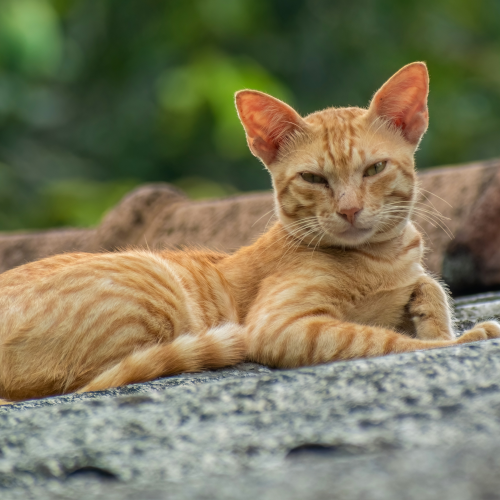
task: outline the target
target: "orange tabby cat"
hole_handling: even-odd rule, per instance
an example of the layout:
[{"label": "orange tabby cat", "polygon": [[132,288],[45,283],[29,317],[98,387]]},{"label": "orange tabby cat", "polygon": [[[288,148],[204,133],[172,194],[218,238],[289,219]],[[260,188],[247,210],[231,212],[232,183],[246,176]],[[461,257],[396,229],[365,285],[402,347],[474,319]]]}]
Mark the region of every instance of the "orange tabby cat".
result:
[{"label": "orange tabby cat", "polygon": [[455,341],[446,292],[422,267],[423,239],[410,221],[416,190],[413,154],[427,127],[428,74],[424,63],[413,63],[400,70],[375,95],[368,109],[353,108],[327,109],[302,118],[285,103],[255,90],[236,93],[236,104],[252,153],[261,159],[272,175],[279,221],[255,243],[231,255],[207,251],[153,252],[138,250],[104,254],[64,254],[22,266],[0,275],[1,328],[0,333],[0,394],[11,401],[77,391],[99,390],[177,373],[223,367],[246,359],[275,367],[288,368],[340,360],[417,350],[500,337],[500,325],[495,322],[481,323]]}]

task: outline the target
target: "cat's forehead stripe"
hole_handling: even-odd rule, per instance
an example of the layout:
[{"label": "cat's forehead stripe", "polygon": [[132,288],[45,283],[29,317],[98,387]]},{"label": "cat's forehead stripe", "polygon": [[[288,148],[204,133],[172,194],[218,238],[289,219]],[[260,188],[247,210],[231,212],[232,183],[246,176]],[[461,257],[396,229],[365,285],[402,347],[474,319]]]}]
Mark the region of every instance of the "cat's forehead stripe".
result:
[{"label": "cat's forehead stripe", "polygon": [[317,162],[318,166],[324,170],[334,169],[336,174],[343,178],[348,175],[348,167],[352,165],[356,154],[361,162],[365,161],[366,157],[365,151],[359,147],[360,133],[362,122],[358,119],[364,115],[366,111],[359,108],[347,108],[341,109],[329,108],[323,111],[315,113],[306,117],[305,120],[316,129],[316,133],[321,137],[321,154],[318,155]]},{"label": "cat's forehead stripe", "polygon": [[335,164],[335,160],[333,152],[331,148],[334,139],[331,137],[332,135],[330,131],[327,126],[323,123],[324,128],[323,143],[323,147],[329,160],[333,166]]}]

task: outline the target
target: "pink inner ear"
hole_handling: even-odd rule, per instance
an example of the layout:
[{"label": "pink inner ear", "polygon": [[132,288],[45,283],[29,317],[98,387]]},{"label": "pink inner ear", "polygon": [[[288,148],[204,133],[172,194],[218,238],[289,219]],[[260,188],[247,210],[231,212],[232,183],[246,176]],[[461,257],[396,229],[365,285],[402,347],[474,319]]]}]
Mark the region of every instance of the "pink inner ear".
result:
[{"label": "pink inner ear", "polygon": [[236,104],[239,116],[245,130],[249,147],[253,154],[261,159],[267,165],[271,164],[276,158],[281,144],[289,134],[301,126],[301,118],[292,108],[281,101],[261,92],[253,91],[241,91],[236,94]]},{"label": "pink inner ear", "polygon": [[412,144],[417,144],[427,128],[428,122],[427,97],[428,93],[428,73],[424,63],[414,63],[404,67],[389,80],[374,96],[371,107],[378,116],[388,119],[393,125],[401,130],[405,138]]}]

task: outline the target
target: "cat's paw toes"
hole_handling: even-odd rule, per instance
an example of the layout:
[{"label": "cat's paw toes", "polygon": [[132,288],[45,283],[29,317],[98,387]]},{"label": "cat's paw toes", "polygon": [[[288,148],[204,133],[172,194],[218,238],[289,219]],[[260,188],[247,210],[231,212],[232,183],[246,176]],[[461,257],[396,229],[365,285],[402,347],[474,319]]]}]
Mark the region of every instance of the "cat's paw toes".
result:
[{"label": "cat's paw toes", "polygon": [[488,337],[488,339],[493,339],[500,338],[500,323],[496,321],[486,321],[488,322],[483,322],[476,325],[475,325],[474,329],[479,328],[480,328],[484,329]]},{"label": "cat's paw toes", "polygon": [[474,328],[464,333],[457,341],[459,343],[465,343],[478,341],[483,340],[491,339],[500,338],[500,323],[493,321],[489,321],[475,325]]},{"label": "cat's paw toes", "polygon": [[487,340],[488,338],[487,334],[484,329],[480,328],[475,328],[466,332],[461,336],[457,339],[457,343],[461,344],[464,343],[477,342],[475,341]]}]

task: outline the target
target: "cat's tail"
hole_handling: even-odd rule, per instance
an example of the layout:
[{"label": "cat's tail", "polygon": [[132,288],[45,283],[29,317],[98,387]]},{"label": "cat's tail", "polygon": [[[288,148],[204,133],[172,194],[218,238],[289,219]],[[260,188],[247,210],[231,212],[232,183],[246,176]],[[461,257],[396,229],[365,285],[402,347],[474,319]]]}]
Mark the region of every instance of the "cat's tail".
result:
[{"label": "cat's tail", "polygon": [[77,392],[97,391],[128,384],[149,381],[162,376],[166,376],[189,372],[197,372],[209,369],[215,369],[233,365],[244,360],[246,356],[245,332],[243,327],[234,323],[228,323],[212,329],[201,335],[181,335],[168,344],[160,344],[135,352],[102,373]]}]

